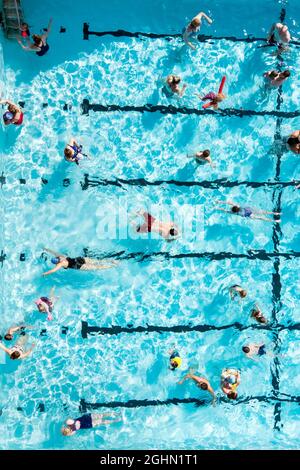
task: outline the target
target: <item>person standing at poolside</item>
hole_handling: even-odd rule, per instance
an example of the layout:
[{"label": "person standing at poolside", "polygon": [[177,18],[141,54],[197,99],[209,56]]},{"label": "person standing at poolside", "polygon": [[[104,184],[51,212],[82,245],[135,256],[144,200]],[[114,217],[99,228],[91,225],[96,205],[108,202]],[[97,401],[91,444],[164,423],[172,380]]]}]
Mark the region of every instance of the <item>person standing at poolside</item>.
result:
[{"label": "person standing at poolside", "polygon": [[61,269],[71,269],[84,271],[88,271],[106,269],[116,266],[118,262],[113,260],[107,262],[111,264],[104,264],[97,260],[91,258],[81,257],[71,258],[67,256],[53,251],[47,248],[44,248],[45,251],[49,253],[54,255],[55,257],[51,259],[52,264],[56,264],[55,268],[54,268],[42,274],[44,276],[51,274]]},{"label": "person standing at poolside", "polygon": [[95,413],[91,414],[89,413],[75,419],[66,419],[66,425],[60,430],[64,436],[69,436],[73,435],[78,431],[84,429],[89,429],[97,427],[103,425],[108,425],[114,423],[120,422],[123,420],[120,413],[112,413],[106,412],[108,413],[100,413],[102,414]]},{"label": "person standing at poolside", "polygon": [[185,29],[183,33],[183,39],[186,45],[188,45],[191,49],[195,50],[196,46],[191,42],[191,39],[194,35],[194,37],[199,33],[202,22],[202,18],[206,18],[204,19],[210,24],[212,24],[212,19],[207,16],[204,12],[200,12],[199,14],[194,17]]},{"label": "person standing at poolside", "polygon": [[35,344],[32,344],[30,350],[29,348],[26,352],[25,350],[25,346],[27,342],[29,336],[25,335],[24,336],[20,336],[20,337],[15,344],[15,345],[10,348],[5,347],[0,341],[0,348],[6,352],[12,360],[20,360],[24,359],[29,356],[34,348]]},{"label": "person standing at poolside", "polygon": [[208,391],[211,395],[213,399],[213,403],[215,403],[216,398],[213,390],[208,380],[203,377],[198,376],[194,374],[195,370],[196,369],[190,368],[189,373],[184,376],[182,380],[178,382],[178,384],[182,384],[187,380],[191,380],[195,383],[197,387],[204,391]]},{"label": "person standing at poolside", "polygon": [[0,104],[7,104],[8,106],[7,110],[3,115],[4,124],[7,125],[12,124],[16,125],[20,125],[23,123],[23,119],[24,115],[20,107],[14,103],[8,100],[0,100]]},{"label": "person standing at poolside", "polygon": [[26,38],[27,42],[27,46],[24,45],[20,39],[18,39],[18,42],[23,49],[27,51],[36,52],[36,55],[40,56],[44,56],[48,51],[49,49],[49,45],[47,42],[48,35],[50,34],[52,25],[52,18],[51,18],[48,25],[47,29],[45,33],[41,35],[35,35],[37,34],[32,35],[33,43],[30,43],[30,39]]},{"label": "person standing at poolside", "polygon": [[217,210],[220,210],[225,212],[231,214],[237,215],[241,217],[254,219],[266,221],[274,223],[280,223],[281,221],[280,219],[276,220],[270,218],[264,217],[262,216],[265,214],[269,214],[279,216],[281,213],[269,211],[259,210],[248,207],[243,207],[231,201],[223,201],[217,200],[216,202],[220,203],[221,204],[225,204],[231,206],[231,210],[227,210],[219,207],[217,207]]}]

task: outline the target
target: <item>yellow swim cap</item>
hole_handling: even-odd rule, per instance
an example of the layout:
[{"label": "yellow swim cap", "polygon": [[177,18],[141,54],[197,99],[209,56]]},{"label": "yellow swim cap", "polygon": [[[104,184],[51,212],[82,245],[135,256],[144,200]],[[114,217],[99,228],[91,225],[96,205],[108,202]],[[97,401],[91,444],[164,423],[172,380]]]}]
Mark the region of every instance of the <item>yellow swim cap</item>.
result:
[{"label": "yellow swim cap", "polygon": [[182,363],[182,359],[181,358],[177,356],[178,357],[172,358],[171,362],[172,360],[172,364],[174,361],[177,365],[177,367],[180,367]]}]

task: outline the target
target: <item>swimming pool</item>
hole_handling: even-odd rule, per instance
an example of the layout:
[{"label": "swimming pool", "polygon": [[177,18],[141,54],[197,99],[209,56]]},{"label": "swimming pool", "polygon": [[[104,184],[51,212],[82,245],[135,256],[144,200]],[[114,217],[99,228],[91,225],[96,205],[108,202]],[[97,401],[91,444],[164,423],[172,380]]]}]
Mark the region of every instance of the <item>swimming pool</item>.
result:
[{"label": "swimming pool", "polygon": [[[293,36],[297,38],[300,18],[296,0],[239,2],[227,1],[203,2],[200,7],[214,19],[211,28],[204,24],[200,33],[222,38],[201,42],[196,51],[183,50],[180,38],[134,37],[108,35],[83,37],[83,23],[89,23],[89,31],[117,31],[177,34],[200,6],[195,1],[162,2],[144,0],[142,10],[135,1],[83,2],[64,1],[64,12],[58,1],[23,0],[26,21],[38,32],[53,15],[53,31],[49,38],[50,52],[41,59],[22,51],[16,44],[3,39],[6,95],[11,99],[24,102],[25,118],[23,128],[1,130],[3,176],[1,194],[2,304],[1,334],[14,323],[26,322],[36,328],[29,333],[36,345],[32,356],[18,364],[0,355],[1,386],[0,449],[228,449],[295,448],[299,446],[298,426],[299,384],[297,343],[299,339],[298,286],[299,249],[297,192],[291,182],[299,178],[297,156],[274,148],[274,135],[279,131],[282,136],[299,127],[299,117],[293,115],[299,102],[298,47],[293,45],[283,64],[291,70],[291,80],[265,98],[260,95],[262,73],[277,66],[277,60],[260,41],[244,42],[233,38],[265,38],[269,27],[284,11]],[[202,223],[172,244],[127,232],[128,220],[122,218],[115,233],[116,217],[150,207],[179,219],[187,213]],[[61,272],[44,279],[40,275],[50,267],[43,250],[44,246],[73,256],[112,257],[120,261],[116,268],[95,273]],[[100,410],[121,409],[125,422],[67,438],[59,434],[62,422],[94,407]],[[231,217],[214,210],[214,199],[231,199],[270,211],[282,206],[283,213],[281,226]],[[223,75],[227,75],[227,99],[221,107],[231,110],[226,114],[196,114],[201,107],[194,94],[218,85]],[[242,378],[237,402],[226,402],[218,386],[222,367],[239,367]],[[209,380],[219,396],[216,407],[212,407],[208,396],[189,383],[181,386],[176,384],[192,364]],[[189,85],[181,100],[167,99],[161,92],[161,78],[174,71]],[[73,134],[92,158],[78,167],[62,160],[64,144]],[[34,310],[34,299],[47,294],[53,285],[60,297],[51,323]],[[273,354],[256,363],[243,357],[241,347],[247,342],[264,342]],[[216,167],[200,166],[187,159],[186,153],[210,147]],[[242,304],[229,302],[228,287],[236,283],[245,286],[250,294]],[[266,327],[256,326],[248,316],[255,300],[271,321]],[[168,349],[176,344],[183,359],[182,369],[173,373],[168,370]],[[102,105],[102,111],[83,113],[83,100]],[[166,107],[153,112],[148,105]],[[89,328],[99,327],[98,335]]]}]

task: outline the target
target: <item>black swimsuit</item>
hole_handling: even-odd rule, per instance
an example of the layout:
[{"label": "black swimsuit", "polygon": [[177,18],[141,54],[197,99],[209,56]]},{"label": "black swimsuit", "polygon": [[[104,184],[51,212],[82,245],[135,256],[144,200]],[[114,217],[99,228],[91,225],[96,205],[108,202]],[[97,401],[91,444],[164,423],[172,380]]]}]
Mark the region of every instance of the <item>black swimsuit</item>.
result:
[{"label": "black swimsuit", "polygon": [[35,53],[39,56],[42,56],[46,54],[49,49],[49,46],[46,42],[44,45],[43,41],[41,46],[39,46],[41,50]]},{"label": "black swimsuit", "polygon": [[68,263],[68,267],[64,269],[73,269],[80,270],[81,268],[85,263],[85,259],[82,257],[71,258],[67,257],[66,259]]}]

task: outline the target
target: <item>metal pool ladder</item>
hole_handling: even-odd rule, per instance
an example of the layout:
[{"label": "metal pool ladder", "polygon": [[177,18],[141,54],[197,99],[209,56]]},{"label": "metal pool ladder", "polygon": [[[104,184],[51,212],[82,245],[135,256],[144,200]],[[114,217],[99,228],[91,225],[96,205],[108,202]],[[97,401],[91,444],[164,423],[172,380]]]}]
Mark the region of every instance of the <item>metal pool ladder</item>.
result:
[{"label": "metal pool ladder", "polygon": [[24,17],[22,8],[21,4],[21,0],[3,0],[2,11],[2,17],[4,33],[7,38],[16,38],[20,33],[20,26],[24,21]]}]

